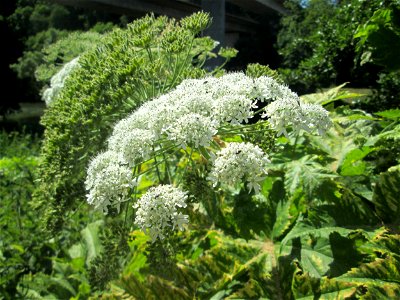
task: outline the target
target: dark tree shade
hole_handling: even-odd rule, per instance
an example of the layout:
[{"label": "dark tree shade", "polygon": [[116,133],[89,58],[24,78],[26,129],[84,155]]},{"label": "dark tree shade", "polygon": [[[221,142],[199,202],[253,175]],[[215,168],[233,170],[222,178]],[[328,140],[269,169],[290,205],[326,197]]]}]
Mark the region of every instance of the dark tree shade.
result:
[{"label": "dark tree shade", "polygon": [[27,90],[27,82],[24,80],[19,80],[16,75],[9,67],[9,65],[15,62],[20,55],[21,57],[23,45],[19,40],[17,34],[10,27],[6,21],[7,17],[14,12],[16,5],[15,1],[0,1],[0,32],[2,39],[6,43],[2,49],[3,56],[0,62],[0,78],[2,78],[2,97],[0,103],[0,115],[3,115],[11,110],[19,109],[18,103],[27,98],[26,92]]}]

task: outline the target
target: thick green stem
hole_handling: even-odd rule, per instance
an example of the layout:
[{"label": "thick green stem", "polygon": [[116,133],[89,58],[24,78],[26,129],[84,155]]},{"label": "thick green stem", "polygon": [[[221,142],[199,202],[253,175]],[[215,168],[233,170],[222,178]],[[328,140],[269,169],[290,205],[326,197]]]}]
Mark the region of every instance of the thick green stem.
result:
[{"label": "thick green stem", "polygon": [[[156,169],[157,176],[160,183],[163,183],[163,179],[161,177],[160,171],[158,167],[157,160],[157,155],[155,155],[154,158]],[[154,149],[153,147],[153,152],[155,152]]]}]

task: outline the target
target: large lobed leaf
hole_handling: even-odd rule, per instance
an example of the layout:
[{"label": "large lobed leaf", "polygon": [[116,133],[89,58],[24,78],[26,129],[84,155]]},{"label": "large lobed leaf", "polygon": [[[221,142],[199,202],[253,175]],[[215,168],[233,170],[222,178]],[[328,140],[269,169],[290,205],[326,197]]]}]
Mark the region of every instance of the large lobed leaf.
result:
[{"label": "large lobed leaf", "polygon": [[392,223],[399,224],[400,220],[400,166],[395,166],[397,167],[393,167],[386,172],[380,174],[379,178],[374,190],[373,198],[373,202],[376,208],[378,214],[382,220],[388,223]]}]

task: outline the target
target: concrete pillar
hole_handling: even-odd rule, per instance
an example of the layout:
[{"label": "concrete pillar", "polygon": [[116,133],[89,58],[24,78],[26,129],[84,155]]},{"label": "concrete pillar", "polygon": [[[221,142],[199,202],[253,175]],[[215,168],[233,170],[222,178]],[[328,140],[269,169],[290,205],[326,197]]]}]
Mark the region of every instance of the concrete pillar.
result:
[{"label": "concrete pillar", "polygon": [[[225,0],[202,0],[201,3],[202,10],[209,13],[212,19],[212,23],[210,27],[203,32],[203,36],[209,36],[220,43],[218,47],[214,50],[217,52],[221,46],[225,46]],[[212,59],[207,65],[207,67],[212,68],[222,63],[224,61],[220,59]]]}]

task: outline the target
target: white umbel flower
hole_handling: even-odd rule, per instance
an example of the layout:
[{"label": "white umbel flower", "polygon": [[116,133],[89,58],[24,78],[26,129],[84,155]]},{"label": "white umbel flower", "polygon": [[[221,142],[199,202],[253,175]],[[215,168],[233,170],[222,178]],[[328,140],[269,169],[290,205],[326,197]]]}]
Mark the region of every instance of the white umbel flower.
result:
[{"label": "white umbel flower", "polygon": [[270,77],[266,76],[262,76],[255,79],[255,97],[263,101],[270,100],[274,101],[277,100],[281,100],[290,98],[294,99],[299,98],[297,94],[290,90],[290,88],[284,85],[279,83],[274,79]]},{"label": "white umbel flower", "polygon": [[175,110],[174,114],[179,117],[186,114],[193,113],[199,114],[208,117],[212,115],[213,109],[213,105],[214,99],[211,94],[196,92],[190,93],[189,94],[187,90],[185,93],[178,94],[176,98],[173,94]]},{"label": "white umbel flower", "polygon": [[212,138],[217,132],[218,122],[208,117],[203,116],[199,114],[191,113],[182,116],[176,119],[166,130],[169,139],[175,142],[185,148],[188,146],[194,146],[196,149],[200,146],[208,146],[212,140]]},{"label": "white umbel flower", "polygon": [[214,77],[204,77],[206,78],[198,79],[186,79],[181,82],[176,88],[176,89],[171,92],[173,94],[182,94],[186,95],[190,94],[190,93],[199,95],[208,94],[213,94],[214,89],[218,82],[218,79]]},{"label": "white umbel flower", "polygon": [[304,125],[304,119],[302,115],[302,111],[299,103],[296,98],[288,97],[288,98],[277,100],[272,102],[266,106],[265,111],[261,117],[268,117],[268,120],[271,125],[271,127],[277,131],[277,135],[279,136],[283,133],[287,137],[288,135],[285,127],[291,126],[296,131],[303,129],[308,129]]},{"label": "white umbel flower", "polygon": [[142,162],[150,158],[154,145],[155,141],[155,137],[153,133],[149,130],[143,129],[132,129],[125,131],[116,131],[115,129],[113,134],[108,141],[108,145],[110,150],[114,151],[119,153],[119,161],[126,164],[132,166],[140,162]]},{"label": "white umbel flower", "polygon": [[87,202],[95,207],[95,209],[101,210],[105,213],[108,213],[108,206],[115,206],[119,212],[121,202],[129,200],[129,192],[134,183],[131,170],[127,167],[120,164],[118,160],[119,158],[118,153],[111,151],[107,151],[96,156],[89,165],[87,172],[87,177],[85,183],[86,189],[90,191],[87,195]]},{"label": "white umbel flower", "polygon": [[[320,106],[312,104],[303,104],[298,96],[287,87],[266,76],[254,80],[242,73],[230,73],[218,78],[187,79],[170,92],[144,104],[129,116],[116,124],[114,131],[108,142],[109,151],[100,155],[89,165],[86,187],[89,191],[88,202],[105,211],[109,205],[117,205],[126,199],[132,183],[132,172],[128,167],[149,159],[157,142],[167,139],[184,148],[188,146],[196,148],[209,146],[218,129],[226,123],[239,124],[246,122],[253,116],[256,107],[255,99],[270,101],[264,110],[263,117],[267,117],[271,125],[278,133],[287,135],[286,129],[289,125],[295,130],[317,131],[321,134],[328,130],[332,123],[329,118],[328,112]],[[247,180],[249,189],[259,190],[259,182],[263,177],[268,159],[261,149],[251,144],[232,143],[217,154],[214,167],[209,177],[214,181],[234,185]]]},{"label": "white umbel flower", "polygon": [[64,85],[66,79],[72,71],[73,70],[79,66],[78,59],[79,61],[79,57],[77,57],[67,63],[51,78],[50,87],[45,90],[43,94],[42,98],[45,102],[48,107],[54,100],[60,92]]},{"label": "white umbel flower", "polygon": [[[154,102],[149,103],[149,108],[147,112],[148,125],[149,131],[150,129],[157,138],[161,138],[166,128],[182,114],[176,109],[176,105],[169,99],[168,94],[159,98]],[[150,107],[151,103],[153,106]],[[163,101],[159,100],[163,99]]]},{"label": "white umbel flower", "polygon": [[309,131],[317,131],[319,135],[324,135],[327,130],[333,125],[332,120],[330,119],[328,111],[321,106],[316,104],[303,103],[301,104],[302,116],[303,114],[305,124]]},{"label": "white umbel flower", "polygon": [[254,97],[255,88],[255,84],[253,78],[247,76],[241,72],[231,72],[233,73],[228,73],[218,78],[216,83],[214,85],[214,96],[219,97],[224,96],[228,94],[235,95],[241,95],[252,98]]},{"label": "white umbel flower", "polygon": [[136,214],[135,222],[145,233],[149,234],[154,243],[157,239],[163,240],[168,233],[174,230],[184,230],[184,225],[188,223],[188,216],[181,213],[179,210],[186,207],[187,194],[171,185],[162,185],[150,188],[137,202],[133,207],[137,209]]},{"label": "white umbel flower", "polygon": [[229,122],[232,124],[239,124],[243,122],[247,123],[249,119],[253,117],[254,115],[253,109],[256,108],[255,101],[248,97],[244,95],[236,94],[230,94],[230,93],[217,99],[213,104],[214,117],[222,124],[224,122]]},{"label": "white umbel flower", "polygon": [[214,182],[213,185],[215,186],[219,183],[225,184],[233,186],[237,185],[244,181],[247,181],[247,185],[250,192],[253,188],[256,193],[258,193],[260,189],[259,182],[265,178],[267,165],[270,162],[267,155],[262,150],[262,149],[255,145],[250,143],[230,143],[227,147],[218,152],[214,161],[212,169],[208,177],[209,180]]}]

